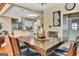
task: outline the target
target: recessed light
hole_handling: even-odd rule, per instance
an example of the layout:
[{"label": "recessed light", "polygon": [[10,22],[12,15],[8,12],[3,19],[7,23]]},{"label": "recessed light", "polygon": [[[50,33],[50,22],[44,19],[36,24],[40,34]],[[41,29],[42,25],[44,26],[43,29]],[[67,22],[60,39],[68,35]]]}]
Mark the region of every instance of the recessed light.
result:
[{"label": "recessed light", "polygon": [[37,17],[39,15],[34,14],[30,14],[27,16],[32,17]]}]

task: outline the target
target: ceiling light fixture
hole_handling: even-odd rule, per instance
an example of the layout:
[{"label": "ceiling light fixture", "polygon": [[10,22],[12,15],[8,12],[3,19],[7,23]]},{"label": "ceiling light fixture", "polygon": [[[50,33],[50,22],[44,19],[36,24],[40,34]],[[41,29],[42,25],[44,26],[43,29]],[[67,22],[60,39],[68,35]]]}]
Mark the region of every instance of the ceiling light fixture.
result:
[{"label": "ceiling light fixture", "polygon": [[42,7],[43,6],[47,5],[47,3],[41,3]]},{"label": "ceiling light fixture", "polygon": [[30,14],[27,16],[31,17],[29,16],[34,16],[35,17],[39,15],[34,14]]},{"label": "ceiling light fixture", "polygon": [[33,14],[29,14],[28,17],[33,18],[38,16],[39,15]]}]

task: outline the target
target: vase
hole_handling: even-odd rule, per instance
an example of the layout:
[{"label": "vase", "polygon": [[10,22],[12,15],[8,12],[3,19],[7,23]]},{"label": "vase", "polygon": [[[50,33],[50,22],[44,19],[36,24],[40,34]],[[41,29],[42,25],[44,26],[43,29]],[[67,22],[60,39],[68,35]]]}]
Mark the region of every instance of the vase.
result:
[{"label": "vase", "polygon": [[45,32],[43,26],[44,25],[42,25],[39,30],[37,34],[38,37],[41,38],[45,38]]},{"label": "vase", "polygon": [[45,38],[45,32],[43,24],[43,15],[41,15],[40,18],[41,24],[39,30],[37,34],[37,37],[41,38]]}]

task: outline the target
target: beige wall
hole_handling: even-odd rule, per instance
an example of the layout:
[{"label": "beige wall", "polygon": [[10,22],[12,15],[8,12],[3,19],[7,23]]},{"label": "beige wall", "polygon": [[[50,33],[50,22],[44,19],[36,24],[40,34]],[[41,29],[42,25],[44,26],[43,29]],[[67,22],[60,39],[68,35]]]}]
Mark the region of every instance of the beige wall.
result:
[{"label": "beige wall", "polygon": [[[63,16],[62,18],[63,14],[73,13],[75,12],[79,12],[79,4],[77,2],[75,9],[71,11],[69,11],[65,10],[65,4],[64,3],[60,3],[60,4],[53,7],[50,7],[44,11],[44,27],[46,35],[47,37],[47,33],[49,30],[54,31],[58,31],[58,35],[61,36],[62,36],[62,25],[59,27],[53,27],[53,12],[56,11],[60,10],[61,12],[61,22],[62,24]],[[48,28],[49,25],[52,25],[52,28]]]},{"label": "beige wall", "polygon": [[8,30],[11,35],[11,18],[4,17],[0,17],[0,23],[2,23],[3,27],[3,29]]}]

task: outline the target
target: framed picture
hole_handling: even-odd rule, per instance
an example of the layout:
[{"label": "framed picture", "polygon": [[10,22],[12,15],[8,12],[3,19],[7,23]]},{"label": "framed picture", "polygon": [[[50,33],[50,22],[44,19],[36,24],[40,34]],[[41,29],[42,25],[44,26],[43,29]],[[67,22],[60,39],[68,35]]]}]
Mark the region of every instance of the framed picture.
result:
[{"label": "framed picture", "polygon": [[53,13],[53,26],[56,27],[61,25],[61,12],[60,11],[56,11],[54,12]]}]

